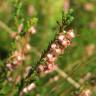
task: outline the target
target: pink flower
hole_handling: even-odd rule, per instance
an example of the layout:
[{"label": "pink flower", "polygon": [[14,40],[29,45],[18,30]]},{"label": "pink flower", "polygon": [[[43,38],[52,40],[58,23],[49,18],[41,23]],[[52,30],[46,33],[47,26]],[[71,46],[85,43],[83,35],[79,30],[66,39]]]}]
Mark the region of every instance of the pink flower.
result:
[{"label": "pink flower", "polygon": [[54,44],[51,45],[51,48],[54,49],[58,46],[54,43]]},{"label": "pink flower", "polygon": [[69,39],[73,39],[75,36],[75,35],[72,29],[70,30],[66,33],[67,38]]},{"label": "pink flower", "polygon": [[56,59],[55,55],[54,57],[53,54],[48,53],[47,56],[49,62],[54,62]]},{"label": "pink flower", "polygon": [[11,63],[9,63],[5,65],[7,66],[6,67],[10,70],[12,71],[13,70],[12,66],[13,67]]},{"label": "pink flower", "polygon": [[37,33],[36,32],[36,30],[34,26],[32,26],[28,31],[32,33],[33,34]]},{"label": "pink flower", "polygon": [[62,42],[64,40],[65,36],[61,34],[60,34],[58,38],[58,40]]},{"label": "pink flower", "polygon": [[38,71],[43,72],[44,70],[44,66],[43,65],[39,65],[38,67]]},{"label": "pink flower", "polygon": [[45,74],[52,72],[55,70],[56,66],[55,64],[50,63],[46,66],[49,68],[45,70]]},{"label": "pink flower", "polygon": [[70,41],[66,39],[62,41],[62,45],[65,47],[69,46],[70,45]]},{"label": "pink flower", "polygon": [[48,69],[51,70],[53,70],[54,64],[49,63],[48,65]]}]

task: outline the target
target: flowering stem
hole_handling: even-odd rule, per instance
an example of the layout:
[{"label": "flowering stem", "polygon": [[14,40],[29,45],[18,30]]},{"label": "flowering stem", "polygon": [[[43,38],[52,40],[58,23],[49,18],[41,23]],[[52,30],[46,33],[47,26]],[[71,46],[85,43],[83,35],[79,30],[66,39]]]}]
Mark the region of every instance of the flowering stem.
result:
[{"label": "flowering stem", "polygon": [[[59,26],[59,30],[55,35],[53,39],[46,50],[43,52],[39,60],[36,64],[34,68],[32,68],[28,75],[24,80],[25,81],[26,81],[26,84],[24,82],[24,86],[23,87],[27,84],[30,82],[30,79],[32,75],[33,74],[37,75],[38,78],[38,74],[45,73],[45,74],[51,72],[55,70],[56,66],[55,62],[59,55],[64,53],[65,48],[69,46],[71,42],[71,41],[74,37],[74,35],[73,31],[70,27],[71,22],[72,24],[73,17],[71,15],[73,14],[70,12],[65,15],[63,13],[62,17],[62,21],[61,22],[57,22]],[[75,81],[71,79],[71,81],[70,81],[73,85],[73,82],[75,86],[76,85],[75,87],[79,87],[79,86]],[[71,78],[67,77],[69,78],[68,80]],[[35,81],[34,79],[33,81]]]}]

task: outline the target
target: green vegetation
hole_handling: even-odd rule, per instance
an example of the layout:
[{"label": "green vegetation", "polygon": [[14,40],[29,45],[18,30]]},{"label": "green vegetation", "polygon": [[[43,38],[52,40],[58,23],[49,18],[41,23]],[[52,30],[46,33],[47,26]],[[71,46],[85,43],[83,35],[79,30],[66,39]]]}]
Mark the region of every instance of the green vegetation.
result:
[{"label": "green vegetation", "polygon": [[[74,94],[82,93],[82,91],[86,89],[90,89],[92,94],[88,96],[96,96],[96,0],[1,0],[0,3],[0,96],[23,96],[20,93],[21,89],[26,86],[32,82],[35,82],[36,86],[33,90],[23,95],[24,96],[80,96]],[[74,29],[75,37],[72,41],[70,47],[69,47],[64,50],[64,54],[60,56],[56,62],[57,66],[58,66],[59,70],[53,72],[45,75],[43,74],[42,73],[39,79],[38,76],[36,72],[34,72],[34,74],[29,75],[29,76],[25,81],[22,79],[23,75],[24,75],[26,79],[25,72],[26,74],[25,68],[27,68],[27,66],[32,66],[33,70],[32,68],[30,72],[31,74],[34,70],[34,68],[39,60],[42,53],[48,46],[50,42],[51,41],[52,41],[54,37],[56,32],[58,32],[58,26],[57,21],[60,21],[62,17],[62,10],[63,12],[63,9],[66,14],[67,13],[69,8],[74,10],[72,15],[74,16],[72,17],[69,15],[68,19],[70,23],[72,19],[73,21],[71,25],[71,27]],[[6,64],[10,62],[12,63],[13,58],[12,55],[17,50],[23,49],[28,42],[31,46],[31,50],[27,52],[27,51],[24,53],[25,57],[24,61],[18,63],[22,65],[19,65],[15,70],[11,72],[6,68]],[[76,88],[71,84],[62,75],[64,72],[76,82],[80,85],[80,89]],[[13,34],[19,30],[23,32],[18,33],[20,37],[15,37],[15,40]],[[81,79],[87,78],[81,85]],[[29,30],[32,26],[32,34],[30,34],[30,30]],[[88,79],[87,77],[86,77],[88,73],[89,75]],[[22,30],[19,29],[20,25]],[[23,30],[22,27],[22,23],[23,25]],[[29,32],[27,35],[27,31]],[[26,39],[27,43],[25,42]]]}]

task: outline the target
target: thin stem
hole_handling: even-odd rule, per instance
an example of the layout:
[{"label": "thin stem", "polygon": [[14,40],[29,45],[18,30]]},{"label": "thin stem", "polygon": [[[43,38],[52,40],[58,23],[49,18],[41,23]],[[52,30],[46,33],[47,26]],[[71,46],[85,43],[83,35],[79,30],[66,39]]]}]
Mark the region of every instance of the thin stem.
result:
[{"label": "thin stem", "polygon": [[68,74],[63,71],[57,67],[56,66],[56,70],[55,68],[56,72],[58,72],[60,76],[61,76],[65,79],[77,89],[80,88],[80,84],[75,81],[75,80],[68,76]]}]

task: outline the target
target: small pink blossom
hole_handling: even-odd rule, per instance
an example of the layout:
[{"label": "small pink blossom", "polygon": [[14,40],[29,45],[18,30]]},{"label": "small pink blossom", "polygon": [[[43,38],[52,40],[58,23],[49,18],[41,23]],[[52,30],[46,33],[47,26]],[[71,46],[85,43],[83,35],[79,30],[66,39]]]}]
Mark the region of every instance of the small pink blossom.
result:
[{"label": "small pink blossom", "polygon": [[13,64],[10,63],[6,64],[6,67],[10,70],[12,71],[13,70],[12,65]]},{"label": "small pink blossom", "polygon": [[48,64],[48,68],[49,70],[53,70],[54,64],[50,64],[52,63]]},{"label": "small pink blossom", "polygon": [[33,26],[29,29],[29,33],[30,32],[33,34],[37,33],[36,32],[36,30],[34,26]]},{"label": "small pink blossom", "polygon": [[51,45],[51,48],[54,49],[58,46],[54,43],[54,44]]},{"label": "small pink blossom", "polygon": [[49,59],[53,58],[53,55],[49,53],[48,55],[47,53],[47,58]]},{"label": "small pink blossom", "polygon": [[72,31],[74,30],[69,30],[66,34],[67,38],[69,39],[73,39],[75,36],[74,32]]},{"label": "small pink blossom", "polygon": [[62,45],[65,47],[69,46],[70,45],[70,41],[66,39],[62,41]]},{"label": "small pink blossom", "polygon": [[54,57],[53,54],[49,54],[51,53],[47,54],[48,62],[54,62],[56,59],[55,55]]},{"label": "small pink blossom", "polygon": [[38,71],[43,72],[44,70],[44,66],[43,65],[39,65],[38,67]]},{"label": "small pink blossom", "polygon": [[65,38],[64,35],[60,34],[62,35],[59,35],[58,40],[62,42],[64,39]]}]

